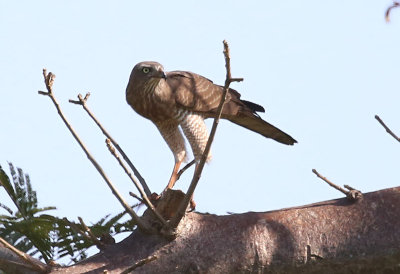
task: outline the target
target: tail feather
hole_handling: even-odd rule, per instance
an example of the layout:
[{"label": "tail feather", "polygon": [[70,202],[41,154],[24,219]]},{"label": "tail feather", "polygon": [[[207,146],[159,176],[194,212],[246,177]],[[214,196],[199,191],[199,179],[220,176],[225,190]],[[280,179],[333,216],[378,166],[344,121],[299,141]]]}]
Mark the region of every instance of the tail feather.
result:
[{"label": "tail feather", "polygon": [[238,113],[238,115],[232,116],[227,119],[232,122],[243,127],[253,131],[262,135],[263,136],[276,140],[278,142],[288,145],[292,145],[298,142],[294,138],[282,131],[276,127],[270,124],[259,117],[253,114],[247,113]]}]

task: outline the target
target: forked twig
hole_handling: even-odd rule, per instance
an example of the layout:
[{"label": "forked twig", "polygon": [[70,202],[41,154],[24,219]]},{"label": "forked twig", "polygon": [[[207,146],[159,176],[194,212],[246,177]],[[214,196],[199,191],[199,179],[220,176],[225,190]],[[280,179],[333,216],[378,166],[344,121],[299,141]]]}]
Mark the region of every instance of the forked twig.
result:
[{"label": "forked twig", "polygon": [[394,133],[391,130],[383,121],[378,115],[375,115],[375,119],[378,120],[379,123],[383,126],[387,133],[388,133],[399,142],[400,142],[400,138]]},{"label": "forked twig", "polygon": [[54,82],[55,75],[50,72],[49,71],[48,75],[46,69],[43,69],[43,74],[45,82],[46,87],[48,91],[46,92],[42,91],[38,91],[39,94],[49,96],[56,108],[59,115],[63,121],[88,158],[100,174],[107,184],[113,193],[125,209],[131,216],[136,223],[139,228],[146,232],[150,232],[151,230],[139,217],[126,202],[114,186],[111,181],[101,167],[94,158],[88,150],[75,131],[72,127],[67,120],[54,96],[52,87]]},{"label": "forked twig", "polygon": [[112,155],[116,158],[118,162],[124,170],[125,172],[132,181],[138,190],[141,195],[142,199],[147,206],[163,225],[167,227],[169,225],[166,221],[156,209],[147,196],[142,188],[131,173],[119,156],[116,152],[109,139],[106,139],[106,143],[108,148]]},{"label": "forked twig", "polygon": [[344,185],[345,189],[346,188],[350,190],[346,190],[339,186],[333,183],[325,177],[320,174],[314,169],[312,169],[312,172],[318,176],[316,177],[318,177],[327,183],[332,187],[336,189],[346,195],[346,196],[349,200],[354,201],[359,199],[362,198],[362,194],[361,191],[355,189],[347,185]]},{"label": "forked twig", "polygon": [[19,250],[10,244],[5,240],[1,237],[0,238],[0,243],[3,244],[3,245],[14,253],[24,261],[30,265],[34,269],[41,272],[47,272],[47,267],[43,264],[40,262],[36,262],[31,259],[27,254]]},{"label": "forked twig", "polygon": [[187,192],[177,211],[175,215],[170,222],[170,226],[173,228],[176,228],[183,217],[199,180],[211,147],[222,112],[225,102],[229,87],[232,82],[238,82],[243,81],[243,78],[231,78],[229,44],[224,40],[223,42],[224,48],[225,65],[226,69],[226,78],[222,96],[217,110],[217,115],[214,120],[210,134],[205,148],[200,161],[196,166],[194,174],[191,183]]},{"label": "forked twig", "polygon": [[87,93],[84,98],[81,94],[78,94],[78,101],[69,99],[69,102],[74,104],[81,105],[83,108],[93,120],[95,122],[102,132],[111,142],[119,152],[122,156],[125,161],[126,161],[136,177],[137,177],[145,192],[147,196],[151,196],[151,192],[144,179],[125,153],[119,145],[111,136],[108,132],[101,124],[88,107],[86,103],[89,98],[90,94],[91,93]]}]

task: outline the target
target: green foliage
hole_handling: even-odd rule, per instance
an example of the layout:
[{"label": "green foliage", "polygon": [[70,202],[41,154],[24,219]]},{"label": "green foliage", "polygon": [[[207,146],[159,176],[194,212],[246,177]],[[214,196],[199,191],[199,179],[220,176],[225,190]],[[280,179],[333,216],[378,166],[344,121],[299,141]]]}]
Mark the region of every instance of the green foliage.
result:
[{"label": "green foliage", "polygon": [[[12,183],[4,170],[0,167],[0,187],[2,185],[17,209],[14,213],[11,208],[0,202],[0,213],[5,210],[5,214],[0,214],[0,236],[8,242],[20,250],[25,252],[32,256],[36,254],[47,263],[52,260],[56,260],[66,256],[70,258],[72,262],[76,262],[87,257],[87,249],[96,244],[88,236],[81,224],[72,222],[64,218],[59,218],[48,214],[44,214],[43,212],[56,209],[55,207],[47,207],[39,208],[36,192],[32,188],[29,176],[23,172],[20,168],[15,169],[13,165],[9,162],[10,173],[12,176]],[[122,232],[132,231],[135,224],[131,220],[120,223],[121,218],[125,215],[125,211],[112,217],[108,215],[89,227],[90,230],[97,239],[103,238],[108,239],[112,236]]]},{"label": "green foliage", "polygon": [[53,225],[55,217],[45,214],[41,214],[42,212],[55,209],[55,207],[38,208],[36,192],[32,190],[29,176],[24,174],[20,167],[16,170],[13,165],[9,162],[10,172],[12,176],[13,183],[11,183],[7,175],[1,167],[0,170],[0,183],[4,188],[18,210],[14,214],[9,207],[2,205],[2,208],[6,210],[9,215],[0,215],[0,236],[19,249],[31,255],[36,254],[39,250],[41,258],[48,262],[52,257],[52,244],[48,235],[53,229]]}]

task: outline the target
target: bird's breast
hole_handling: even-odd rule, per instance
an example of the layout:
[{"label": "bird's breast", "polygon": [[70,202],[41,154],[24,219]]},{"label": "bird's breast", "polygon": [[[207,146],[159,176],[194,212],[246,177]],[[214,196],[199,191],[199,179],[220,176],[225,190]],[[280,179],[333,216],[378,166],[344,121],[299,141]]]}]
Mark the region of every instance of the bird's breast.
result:
[{"label": "bird's breast", "polygon": [[166,120],[173,119],[179,114],[179,110],[176,105],[175,101],[173,100],[172,96],[168,96],[168,90],[163,90],[161,85],[154,88],[150,89],[143,88],[134,90],[137,92],[131,92],[126,94],[127,100],[128,102],[135,111],[142,116],[154,122],[161,122]]}]

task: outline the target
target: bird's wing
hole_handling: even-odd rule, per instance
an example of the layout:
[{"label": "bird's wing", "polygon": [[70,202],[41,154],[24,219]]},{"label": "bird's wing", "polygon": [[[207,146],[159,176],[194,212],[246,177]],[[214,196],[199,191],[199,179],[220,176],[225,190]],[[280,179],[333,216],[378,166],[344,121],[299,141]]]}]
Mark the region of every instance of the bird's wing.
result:
[{"label": "bird's wing", "polygon": [[[215,114],[221,99],[223,92],[223,87],[215,84],[210,80],[200,75],[191,72],[181,71],[175,71],[167,73],[167,82],[172,91],[176,103],[182,107],[192,111],[199,112],[212,116]],[[225,103],[223,114],[224,116],[235,115],[240,111],[247,109],[253,113],[257,112],[264,112],[264,108],[254,103],[242,100],[240,100],[240,94],[236,91],[230,88]]]},{"label": "bird's wing", "polygon": [[[189,110],[202,113],[206,116],[211,117],[215,116],[219,104],[223,93],[223,87],[215,84],[210,80],[195,73],[180,71],[174,71],[167,74],[167,82],[172,91],[176,103],[182,107]],[[256,132],[268,138],[271,138],[279,142],[290,145],[297,142],[289,135],[260,118],[256,112],[264,112],[264,108],[257,104],[240,99],[240,94],[233,89],[229,89],[222,114],[222,117],[248,129]]]},{"label": "bird's wing", "polygon": [[175,71],[167,73],[167,82],[171,89],[176,102],[180,106],[193,111],[200,112],[206,112],[215,110],[217,108],[222,96],[222,89],[210,80],[197,74],[183,71]]}]

